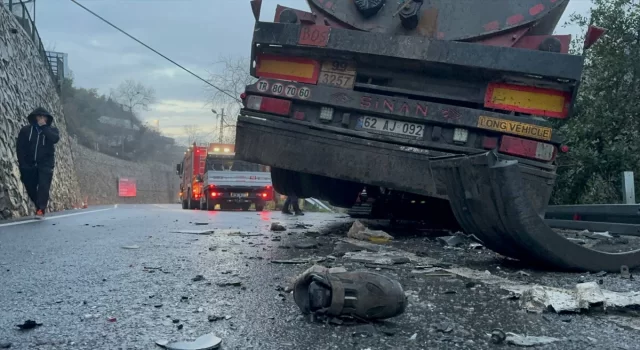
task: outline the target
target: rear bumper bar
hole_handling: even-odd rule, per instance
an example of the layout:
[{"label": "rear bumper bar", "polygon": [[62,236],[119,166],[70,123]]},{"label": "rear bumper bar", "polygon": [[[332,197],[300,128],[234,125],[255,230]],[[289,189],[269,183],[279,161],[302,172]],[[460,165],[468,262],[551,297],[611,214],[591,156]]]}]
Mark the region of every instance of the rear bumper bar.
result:
[{"label": "rear bumper bar", "polygon": [[328,29],[328,40],[320,47],[299,45],[299,39],[303,25],[262,22],[256,22],[253,39],[255,51],[256,44],[260,44],[260,50],[268,51],[270,45],[287,47],[289,53],[294,48],[308,54],[332,53],[353,56],[365,55],[385,60],[409,60],[445,66],[505,72],[559,79],[564,79],[578,82],[581,77],[584,61],[582,56],[561,54],[541,51],[509,48],[453,41],[433,40],[417,36],[400,36],[335,28]]},{"label": "rear bumper bar", "polygon": [[[398,190],[437,198],[448,199],[447,187],[443,178],[433,175],[431,166],[434,161],[450,154],[396,144],[382,142],[314,129],[309,127],[286,122],[240,116],[237,124],[236,147],[236,155],[239,159],[285,169]],[[533,206],[543,212],[549,200],[555,179],[554,173],[521,165],[527,192],[534,193]]]}]

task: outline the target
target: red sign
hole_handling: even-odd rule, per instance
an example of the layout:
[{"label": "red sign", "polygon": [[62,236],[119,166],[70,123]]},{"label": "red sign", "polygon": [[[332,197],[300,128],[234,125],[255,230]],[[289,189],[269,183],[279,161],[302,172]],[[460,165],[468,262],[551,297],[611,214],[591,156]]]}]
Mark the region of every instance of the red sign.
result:
[{"label": "red sign", "polygon": [[331,30],[331,27],[327,26],[315,25],[303,25],[301,28],[299,37],[298,44],[311,46],[326,47],[328,43]]},{"label": "red sign", "polygon": [[118,183],[118,191],[119,197],[136,197],[136,180],[133,178],[119,178]]}]

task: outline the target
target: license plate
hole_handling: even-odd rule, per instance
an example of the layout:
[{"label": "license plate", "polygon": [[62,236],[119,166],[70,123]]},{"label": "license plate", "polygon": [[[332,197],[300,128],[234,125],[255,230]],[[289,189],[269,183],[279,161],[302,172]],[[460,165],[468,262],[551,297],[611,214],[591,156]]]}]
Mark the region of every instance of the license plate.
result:
[{"label": "license plate", "polygon": [[382,118],[366,116],[360,118],[358,122],[358,127],[364,130],[386,133],[418,138],[422,137],[424,134],[424,125],[400,121],[390,120]]},{"label": "license plate", "polygon": [[353,88],[354,84],[355,77],[353,76],[343,74],[326,72],[321,72],[319,80],[319,84],[324,85],[328,85],[337,87],[350,89]]},{"label": "license plate", "polygon": [[331,27],[327,26],[315,25],[303,25],[301,28],[299,37],[298,44],[302,45],[323,47],[327,46],[330,35]]},{"label": "license plate", "polygon": [[231,197],[240,197],[238,198],[248,197],[248,193],[231,193]]},{"label": "license plate", "polygon": [[356,73],[355,63],[337,60],[331,60],[323,62],[318,83],[322,85],[328,85],[343,88],[351,89],[354,85]]}]

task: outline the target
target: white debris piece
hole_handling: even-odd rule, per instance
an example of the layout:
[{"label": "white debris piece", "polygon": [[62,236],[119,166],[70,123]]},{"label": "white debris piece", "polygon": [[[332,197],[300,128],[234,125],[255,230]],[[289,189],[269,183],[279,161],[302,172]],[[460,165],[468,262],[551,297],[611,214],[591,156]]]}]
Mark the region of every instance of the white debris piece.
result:
[{"label": "white debris piece", "polygon": [[577,286],[572,290],[537,285],[531,286],[508,285],[502,286],[502,288],[521,296],[520,301],[522,307],[529,311],[536,312],[541,312],[550,307],[556,312],[579,312],[596,306],[601,305],[606,309],[611,308],[623,308],[633,306],[640,306],[640,292],[635,291],[623,293],[610,291],[601,289],[597,283],[593,282],[588,282],[575,285]]},{"label": "white debris piece", "polygon": [[564,341],[564,339],[550,337],[544,336],[525,336],[508,332],[510,333],[506,333],[506,343],[512,345],[524,347],[531,347],[551,344],[557,342]]},{"label": "white debris piece", "polygon": [[409,263],[410,259],[406,256],[391,252],[375,252],[361,251],[359,252],[349,252],[345,253],[344,258],[352,261],[366,263],[382,265],[389,265]]},{"label": "white debris piece", "polygon": [[610,235],[609,232],[593,232],[592,235],[593,236],[605,238],[612,238],[614,237]]},{"label": "white debris piece", "polygon": [[210,350],[219,348],[222,341],[222,339],[218,337],[211,333],[209,333],[197,338],[193,342],[185,341],[173,342],[169,342],[165,340],[156,341],[156,345],[163,347],[169,350]]}]

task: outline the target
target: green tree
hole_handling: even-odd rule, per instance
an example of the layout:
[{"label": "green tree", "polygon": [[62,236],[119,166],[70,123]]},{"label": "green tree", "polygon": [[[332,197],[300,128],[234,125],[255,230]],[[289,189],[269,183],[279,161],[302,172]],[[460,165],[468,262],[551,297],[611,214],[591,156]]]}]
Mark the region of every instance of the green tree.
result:
[{"label": "green tree", "polygon": [[[558,179],[553,200],[555,204],[570,203],[614,203],[620,201],[621,171],[630,170],[640,176],[640,84],[640,5],[638,0],[594,0],[589,17],[576,14],[571,15],[571,22],[586,29],[590,24],[607,29],[606,34],[593,46],[585,52],[585,66],[573,117],[566,121],[556,122],[567,138],[566,143],[571,147],[570,152],[559,157]],[[574,53],[581,54],[584,34],[574,41]]]}]

